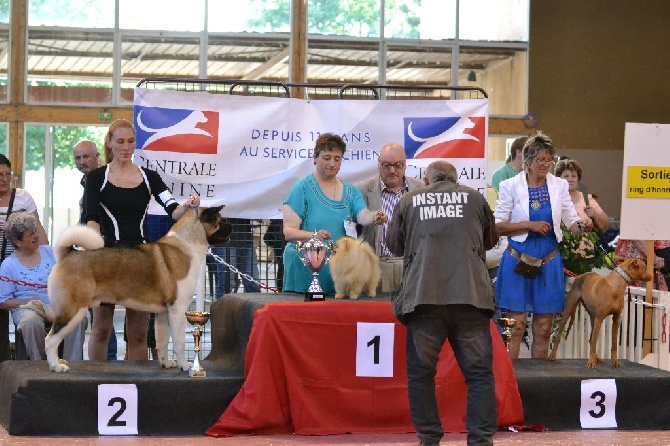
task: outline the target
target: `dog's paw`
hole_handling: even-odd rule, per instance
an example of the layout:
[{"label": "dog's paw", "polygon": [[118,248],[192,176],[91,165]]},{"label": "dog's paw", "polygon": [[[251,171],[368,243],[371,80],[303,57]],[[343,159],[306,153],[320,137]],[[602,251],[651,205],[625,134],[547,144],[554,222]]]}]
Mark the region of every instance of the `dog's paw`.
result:
[{"label": "dog's paw", "polygon": [[57,373],[64,373],[68,371],[69,370],[69,366],[59,360],[59,363],[54,366],[50,367],[51,371]]},{"label": "dog's paw", "polygon": [[592,368],[593,370],[596,366],[596,361],[592,359],[589,359],[587,363],[587,368]]},{"label": "dog's paw", "polygon": [[60,358],[58,360],[60,364],[67,365],[68,365],[68,364],[67,360]]},{"label": "dog's paw", "polygon": [[187,361],[183,364],[179,366],[182,371],[189,371],[192,365],[192,363]]},{"label": "dog's paw", "polygon": [[350,295],[350,300],[356,300],[358,299],[358,295]]},{"label": "dog's paw", "polygon": [[161,360],[161,366],[168,369],[171,368],[175,368],[177,365],[176,361],[172,360]]},{"label": "dog's paw", "polygon": [[621,362],[617,359],[612,359],[612,366],[615,367],[621,367]]},{"label": "dog's paw", "polygon": [[334,299],[342,299],[344,298],[344,294],[342,293],[336,293],[334,297],[336,298]]},{"label": "dog's paw", "polygon": [[556,357],[556,352],[553,351],[549,354],[548,359],[550,361],[555,361]]}]

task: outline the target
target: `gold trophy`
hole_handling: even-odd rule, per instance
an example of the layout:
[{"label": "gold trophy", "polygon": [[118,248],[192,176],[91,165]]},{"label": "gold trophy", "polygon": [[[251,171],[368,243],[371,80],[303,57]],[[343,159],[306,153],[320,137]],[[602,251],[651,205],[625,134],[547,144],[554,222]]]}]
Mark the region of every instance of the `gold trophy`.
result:
[{"label": "gold trophy", "polygon": [[516,319],[512,318],[504,317],[507,315],[502,315],[504,316],[497,319],[499,324],[503,329],[502,336],[507,350],[509,353],[509,342],[511,338],[512,334],[511,330],[516,324]]},{"label": "gold trophy", "polygon": [[317,232],[315,231],[313,236],[308,242],[296,242],[298,256],[303,263],[312,273],[313,279],[305,295],[305,301],[325,301],[325,297],[319,282],[318,277],[319,272],[329,260],[332,252],[332,240],[325,243],[317,238]]},{"label": "gold trophy", "polygon": [[202,334],[202,330],[201,327],[205,325],[210,317],[210,312],[188,311],[185,313],[188,322],[194,326],[193,334],[195,346],[194,350],[195,352],[195,359],[189,371],[189,377],[206,377],[206,372],[200,363],[200,342]]}]

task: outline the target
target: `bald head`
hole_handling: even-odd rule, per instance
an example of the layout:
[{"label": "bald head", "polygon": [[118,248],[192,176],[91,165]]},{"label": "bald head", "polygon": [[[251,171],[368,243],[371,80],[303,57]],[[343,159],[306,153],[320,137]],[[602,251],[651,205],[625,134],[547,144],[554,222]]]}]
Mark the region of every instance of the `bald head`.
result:
[{"label": "bald head", "polygon": [[402,145],[395,143],[390,143],[383,146],[380,152],[379,157],[378,166],[380,177],[387,188],[394,192],[396,192],[404,186],[404,179],[406,164],[406,154]]},{"label": "bald head", "polygon": [[97,146],[93,141],[87,140],[82,140],[73,147],[73,156],[76,166],[80,172],[87,174],[92,170],[98,167],[99,161],[99,154]]},{"label": "bald head", "polygon": [[429,185],[439,181],[449,181],[455,183],[457,182],[457,172],[455,167],[450,163],[446,161],[435,161],[428,165],[424,174],[424,184]]}]

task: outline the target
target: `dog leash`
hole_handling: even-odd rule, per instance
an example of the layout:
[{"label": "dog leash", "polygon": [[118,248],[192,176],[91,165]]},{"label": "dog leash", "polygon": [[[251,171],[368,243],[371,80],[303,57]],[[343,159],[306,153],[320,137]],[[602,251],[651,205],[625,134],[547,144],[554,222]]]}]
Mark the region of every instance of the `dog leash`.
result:
[{"label": "dog leash", "polygon": [[[374,232],[374,230],[369,232],[368,236],[361,237],[360,245],[361,243],[361,245],[365,242],[371,245],[370,240],[368,240],[370,237]],[[377,215],[373,221],[373,226],[377,226],[378,224],[381,220],[381,216]]]}]

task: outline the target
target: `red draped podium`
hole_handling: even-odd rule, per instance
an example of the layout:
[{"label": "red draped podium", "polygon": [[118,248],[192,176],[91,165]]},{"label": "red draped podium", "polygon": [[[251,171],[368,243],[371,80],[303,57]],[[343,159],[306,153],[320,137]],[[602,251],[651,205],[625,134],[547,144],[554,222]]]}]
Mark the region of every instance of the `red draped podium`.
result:
[{"label": "red draped podium", "polygon": [[[281,434],[320,435],[350,433],[405,433],[414,431],[409,410],[405,361],[405,327],[395,319],[389,302],[363,302],[327,301],[323,302],[269,303],[255,313],[245,360],[245,381],[240,391],[217,421],[206,433],[214,437],[251,434]],[[393,377],[356,377],[357,326],[358,322],[377,323],[393,323]],[[449,344],[445,343],[439,359],[436,384],[441,421],[446,432],[465,432],[466,386]],[[491,322],[491,330],[494,348],[494,366],[499,427],[522,425],[524,421],[523,408],[511,360],[495,327]]]}]

